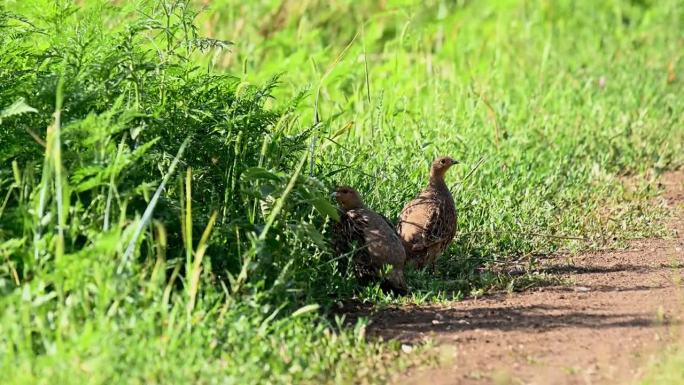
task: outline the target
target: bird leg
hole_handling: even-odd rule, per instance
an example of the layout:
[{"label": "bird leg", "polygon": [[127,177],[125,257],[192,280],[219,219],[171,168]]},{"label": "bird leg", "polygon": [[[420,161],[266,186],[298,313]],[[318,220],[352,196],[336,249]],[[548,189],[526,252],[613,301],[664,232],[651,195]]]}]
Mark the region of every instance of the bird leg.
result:
[{"label": "bird leg", "polygon": [[434,276],[436,272],[436,260],[432,260],[430,264],[430,274]]},{"label": "bird leg", "polygon": [[428,243],[424,241],[420,244],[417,244],[412,247],[412,251],[422,251],[430,248],[444,241],[444,239],[439,239],[432,242]]}]

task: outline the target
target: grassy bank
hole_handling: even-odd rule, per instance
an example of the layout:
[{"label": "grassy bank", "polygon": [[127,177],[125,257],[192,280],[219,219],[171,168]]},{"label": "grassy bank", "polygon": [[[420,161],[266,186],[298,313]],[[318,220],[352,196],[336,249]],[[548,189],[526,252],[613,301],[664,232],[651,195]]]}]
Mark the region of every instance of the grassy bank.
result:
[{"label": "grassy bank", "polygon": [[[355,283],[338,272],[345,260],[334,259],[326,243],[328,225],[335,213],[327,194],[338,182],[356,186],[370,206],[392,218],[425,182],[429,161],[437,154],[450,154],[464,163],[448,177],[457,198],[459,232],[455,243],[440,262],[436,277],[412,271],[413,301],[435,300],[495,287],[522,287],[544,279],[532,273],[536,255],[561,248],[575,250],[612,246],[630,237],[661,234],[660,210],[644,204],[656,191],[624,192],[617,177],[630,174],[657,173],[684,163],[684,106],[680,74],[684,7],[676,1],[649,2],[533,1],[473,2],[253,2],[213,1],[198,15],[203,2],[75,3],[33,0],[4,2],[0,9],[0,320],[0,366],[10,383],[208,383],[379,382],[424,356],[402,353],[398,346],[365,341],[363,324],[345,328],[326,311],[354,295]],[[359,296],[372,301],[390,300],[371,287]],[[525,274],[513,276],[500,272],[500,266],[518,265]]]},{"label": "grassy bank", "polygon": [[[206,60],[215,68],[224,68],[258,83],[273,73],[282,73],[283,86],[274,91],[278,100],[291,97],[304,88],[311,96],[297,109],[302,125],[314,124],[314,108],[321,120],[312,133],[314,173],[333,183],[342,182],[359,187],[370,205],[394,219],[402,206],[425,182],[429,161],[437,154],[449,154],[463,161],[461,169],[450,172],[460,214],[456,245],[439,268],[444,280],[414,279],[412,284],[428,289],[466,292],[483,286],[511,284],[498,275],[478,272],[483,265],[510,264],[513,259],[524,265],[534,263],[530,255],[552,251],[560,247],[575,250],[606,247],[627,238],[658,233],[662,228],[655,224],[656,211],[642,207],[643,197],[654,192],[640,191],[638,197],[623,194],[617,176],[669,169],[682,163],[682,110],[679,72],[681,56],[681,6],[675,2],[530,2],[430,2],[420,5],[403,2],[368,3],[346,2],[271,2],[231,7],[230,2],[212,1],[200,24],[210,35],[235,41],[231,53],[219,53]],[[526,276],[520,284],[525,286],[532,277]]]}]

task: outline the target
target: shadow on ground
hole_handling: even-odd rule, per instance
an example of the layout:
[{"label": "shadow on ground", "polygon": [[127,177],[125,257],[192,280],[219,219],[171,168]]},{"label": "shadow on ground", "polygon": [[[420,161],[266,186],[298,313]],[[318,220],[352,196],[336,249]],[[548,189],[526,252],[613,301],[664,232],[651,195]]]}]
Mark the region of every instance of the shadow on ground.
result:
[{"label": "shadow on ground", "polygon": [[595,309],[587,309],[578,311],[575,307],[544,304],[539,305],[486,307],[463,309],[454,309],[414,307],[386,310],[372,318],[372,336],[397,339],[403,342],[415,341],[426,334],[437,335],[444,332],[450,334],[475,330],[484,330],[542,332],[557,329],[584,328],[595,329],[632,328],[641,328],[659,325],[678,325],[680,321],[674,321],[666,318],[659,320],[655,317],[646,316],[636,313],[602,313]]}]

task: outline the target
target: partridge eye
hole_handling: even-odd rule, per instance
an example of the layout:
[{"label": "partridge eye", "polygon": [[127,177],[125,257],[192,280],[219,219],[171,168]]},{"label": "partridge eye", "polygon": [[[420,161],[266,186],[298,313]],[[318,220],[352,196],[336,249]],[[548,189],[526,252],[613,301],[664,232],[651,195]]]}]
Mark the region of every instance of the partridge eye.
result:
[{"label": "partridge eye", "polygon": [[443,159],[439,162],[442,164],[445,164],[446,161]]}]

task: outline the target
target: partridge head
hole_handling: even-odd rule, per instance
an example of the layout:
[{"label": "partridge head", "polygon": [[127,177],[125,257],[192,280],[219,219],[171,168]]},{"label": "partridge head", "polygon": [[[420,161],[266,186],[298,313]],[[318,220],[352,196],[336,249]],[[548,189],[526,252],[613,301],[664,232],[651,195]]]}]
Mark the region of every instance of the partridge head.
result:
[{"label": "partridge head", "polygon": [[447,156],[440,156],[435,159],[432,164],[430,172],[430,179],[437,178],[444,179],[444,176],[451,166],[458,164],[459,162]]},{"label": "partridge head", "polygon": [[364,207],[361,199],[357,191],[352,188],[348,186],[339,186],[333,194],[334,197],[339,206],[345,211],[356,209]]}]

